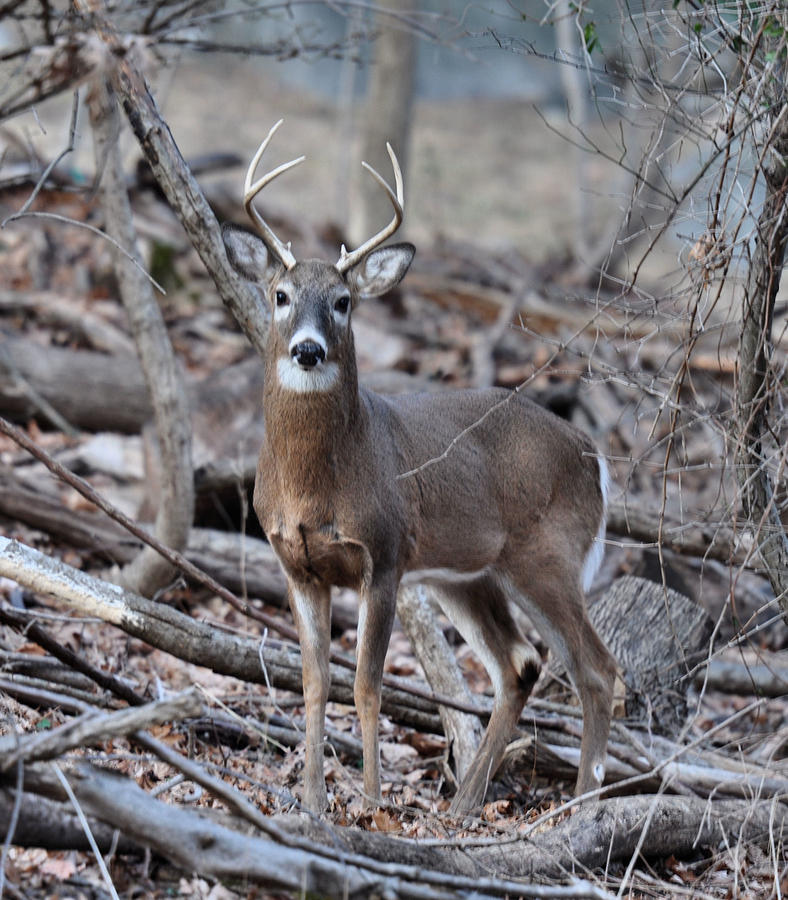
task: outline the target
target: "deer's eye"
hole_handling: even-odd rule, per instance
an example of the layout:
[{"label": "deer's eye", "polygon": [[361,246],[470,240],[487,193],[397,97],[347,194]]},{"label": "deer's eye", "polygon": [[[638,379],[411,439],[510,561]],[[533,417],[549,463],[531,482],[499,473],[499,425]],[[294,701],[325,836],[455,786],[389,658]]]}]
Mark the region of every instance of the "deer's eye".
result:
[{"label": "deer's eye", "polygon": [[277,307],[283,307],[288,305],[290,301],[288,296],[285,292],[281,290],[277,290],[275,294],[275,299]]},{"label": "deer's eye", "polygon": [[350,304],[350,300],[349,296],[345,295],[336,300],[334,304],[334,308],[338,313],[345,314],[348,310]]}]

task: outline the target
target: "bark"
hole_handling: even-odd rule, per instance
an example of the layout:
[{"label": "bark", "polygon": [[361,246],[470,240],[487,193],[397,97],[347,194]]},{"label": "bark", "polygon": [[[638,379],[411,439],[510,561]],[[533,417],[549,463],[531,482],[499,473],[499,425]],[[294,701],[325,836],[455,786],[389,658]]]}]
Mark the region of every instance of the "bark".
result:
[{"label": "bark", "polygon": [[769,469],[767,457],[774,425],[770,418],[770,402],[776,375],[772,367],[772,322],[788,241],[788,209],[785,202],[788,189],[788,103],[782,102],[764,151],[762,169],[766,194],[757,224],[755,245],[745,283],[736,390],[736,422],[737,472],[747,524],[752,531],[774,593],[788,623],[788,539],[775,502],[773,476]]},{"label": "bark", "polygon": [[[115,271],[121,298],[126,309],[151,400],[160,452],[162,474],[155,529],[157,537],[165,544],[178,550],[186,545],[194,511],[194,489],[191,456],[191,438],[189,410],[182,378],[169,339],[163,317],[154,297],[152,287],[144,272],[125,255],[115,253]],[[107,232],[117,243],[135,258],[139,257],[122,167],[119,144],[120,120],[113,90],[98,76],[90,89],[89,106],[95,146],[96,168],[101,179],[99,195]],[[149,596],[172,579],[175,569],[156,552],[146,547],[121,573],[121,578],[131,589]]]},{"label": "bark", "polygon": [[[386,149],[386,142],[391,143],[407,183],[408,152],[416,66],[416,41],[414,33],[400,18],[394,19],[389,12],[377,13],[376,22],[379,32],[369,73],[369,83],[365,109],[362,143],[362,158],[391,183],[391,164]],[[352,244],[358,245],[382,228],[392,218],[391,204],[385,193],[373,179],[366,174],[358,182],[357,199],[352,204],[348,230]],[[416,8],[412,0],[398,0],[391,8],[406,16]]]}]

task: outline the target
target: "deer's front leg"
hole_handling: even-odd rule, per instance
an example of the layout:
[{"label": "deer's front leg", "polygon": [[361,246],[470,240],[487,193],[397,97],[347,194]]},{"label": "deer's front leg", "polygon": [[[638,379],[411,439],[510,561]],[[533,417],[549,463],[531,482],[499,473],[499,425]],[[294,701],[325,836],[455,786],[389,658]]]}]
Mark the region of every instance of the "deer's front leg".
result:
[{"label": "deer's front leg", "polygon": [[361,726],[363,749],[364,792],[366,805],[373,805],[381,800],[378,728],[381,698],[381,685],[384,663],[393,624],[396,606],[397,578],[392,575],[373,579],[372,585],[361,591],[357,637],[357,670],[354,685],[354,699]]},{"label": "deer's front leg", "polygon": [[330,682],[329,656],[330,646],[330,617],[331,607],[330,592],[328,587],[290,582],[288,591],[289,601],[298,632],[302,659],[302,677],[306,716],[306,737],[303,806],[314,813],[323,813],[327,807],[327,797],[323,767],[325,712]]}]

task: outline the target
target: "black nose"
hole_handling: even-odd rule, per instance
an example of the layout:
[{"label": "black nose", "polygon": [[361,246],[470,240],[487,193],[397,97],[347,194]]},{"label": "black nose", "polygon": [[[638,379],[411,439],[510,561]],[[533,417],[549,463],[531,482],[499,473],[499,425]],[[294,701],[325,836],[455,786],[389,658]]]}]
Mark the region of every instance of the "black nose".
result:
[{"label": "black nose", "polygon": [[291,356],[298,364],[304,368],[312,368],[325,360],[325,351],[320,345],[312,341],[303,341],[294,346],[291,351]]}]

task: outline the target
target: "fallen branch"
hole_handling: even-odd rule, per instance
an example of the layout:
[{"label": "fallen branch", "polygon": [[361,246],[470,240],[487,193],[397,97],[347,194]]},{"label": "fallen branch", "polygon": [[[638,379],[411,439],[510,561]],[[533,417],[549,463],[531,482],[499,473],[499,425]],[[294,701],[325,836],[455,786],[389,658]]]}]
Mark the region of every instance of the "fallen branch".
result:
[{"label": "fallen branch", "polygon": [[[158,604],[72,568],[18,542],[0,537],[0,573],[39,593],[53,595],[80,614],[97,617],[181,659],[248,682],[271,685],[301,694],[301,656],[296,646],[267,639],[262,654],[259,640],[224,632],[217,627],[193,619],[165,605]],[[694,786],[699,792],[740,796],[787,794],[788,779],[773,766],[769,769],[747,762],[741,764],[718,755],[706,762],[700,752],[666,741],[653,744],[651,758],[640,758],[636,752],[610,743],[609,750],[618,762],[605,767],[619,779],[632,778],[645,785],[656,772],[665,771],[685,785]],[[423,688],[397,679],[402,690],[383,685],[382,710],[397,722],[431,733],[442,733],[436,698]],[[539,716],[539,703],[523,715],[528,729],[539,728],[539,741],[568,765],[576,767],[579,755],[579,722],[562,723],[560,716]],[[332,664],[329,699],[340,703],[353,705],[353,672]],[[84,707],[70,705],[81,712]],[[684,755],[689,762],[678,761]]]},{"label": "fallen branch", "polygon": [[[58,642],[26,612],[0,605],[0,623],[7,624],[25,634],[28,639],[32,640],[66,666],[80,673],[103,689],[111,692],[131,705],[139,706],[146,702],[124,682],[112,675],[97,669],[81,656]],[[58,676],[64,676],[61,671]]]},{"label": "fallen branch", "polygon": [[[119,565],[135,558],[143,543],[130,535],[126,528],[94,512],[68,509],[57,496],[30,489],[0,473],[0,514],[38,529],[74,547],[89,549],[102,559]],[[191,528],[183,555],[186,560],[231,590],[280,606],[286,605],[286,582],[280,566],[269,544],[261,539],[212,529]]]},{"label": "fallen branch", "polygon": [[608,508],[607,526],[609,531],[624,537],[630,537],[640,543],[656,547],[661,546],[678,554],[716,560],[729,565],[740,565],[751,560],[752,555],[736,536],[732,528],[718,524],[696,522],[685,524],[675,521],[657,511],[652,511],[639,506],[618,501],[612,501]]},{"label": "fallen branch", "polygon": [[[700,847],[717,846],[726,840],[731,843],[752,841],[767,849],[772,838],[777,843],[788,831],[788,806],[777,801],[731,800],[709,802],[704,799],[659,795],[655,796],[626,796],[585,805],[553,828],[545,828],[525,839],[520,836],[412,842],[364,831],[341,829],[345,844],[355,852],[391,860],[402,859],[406,855],[428,869],[472,871],[496,874],[500,877],[560,879],[574,872],[583,872],[629,859],[639,844],[642,855],[649,858],[694,856]],[[288,816],[287,828],[323,841],[319,833],[326,826]],[[644,839],[642,826],[650,813],[651,824]]]},{"label": "fallen branch", "polygon": [[[55,597],[81,615],[94,616],[120,628],[125,632],[179,658],[252,683],[266,684],[267,680],[276,687],[301,693],[301,656],[296,646],[268,639],[262,653],[260,640],[225,632],[215,626],[194,620],[172,608],[149,600],[62,563],[20,543],[0,536],[0,573],[35,592]],[[441,729],[435,701],[386,687],[383,694],[383,710],[398,721],[438,733]],[[345,704],[353,705],[353,674],[350,669],[332,665],[331,699]],[[412,691],[427,694],[428,690]]]},{"label": "fallen branch", "polygon": [[[192,811],[153,800],[130,779],[80,762],[63,770],[84,812],[122,830],[125,836],[156,851],[181,869],[233,883],[242,877],[244,884],[253,883],[270,889],[341,898],[367,898],[374,895],[421,900],[514,896],[542,898],[606,898],[610,895],[586,882],[576,882],[565,887],[535,886],[501,877],[491,877],[457,850],[445,852],[432,848],[421,848],[417,842],[382,838],[383,860],[359,854],[352,845],[365,833],[336,828],[316,821],[313,825],[318,837],[300,835],[296,828],[283,829],[281,820],[265,823],[266,832],[275,833],[282,842],[242,833]],[[26,781],[57,796],[63,795],[52,775],[39,771],[26,773]],[[441,869],[424,864],[427,860],[441,865]]]},{"label": "fallen branch", "polygon": [[3,339],[5,362],[0,361],[0,407],[6,415],[18,420],[30,419],[38,412],[37,404],[25,393],[19,390],[17,379],[21,378],[74,426],[91,431],[112,430],[128,433],[138,433],[151,416],[152,411],[138,361],[134,356],[118,355],[111,358],[99,352],[50,346],[43,352],[40,344],[25,338]]},{"label": "fallen branch", "polygon": [[[10,842],[23,847],[38,847],[50,850],[66,850],[87,851],[91,849],[83,828],[71,807],[31,792],[25,792],[22,796],[22,801],[19,818]],[[143,846],[136,844],[124,835],[121,831],[94,819],[90,824],[92,834],[102,852],[142,853]],[[0,822],[10,822],[14,803],[14,791],[8,787],[0,787]]]},{"label": "fallen branch", "polygon": [[699,671],[694,678],[696,685],[702,685],[706,688],[734,694],[753,695],[776,698],[788,694],[788,668],[776,666],[766,663],[751,663],[720,659],[712,659],[706,670]]},{"label": "fallen branch", "polygon": [[8,772],[19,760],[30,761],[54,759],[76,747],[89,746],[116,736],[124,736],[143,728],[200,715],[203,705],[197,690],[193,688],[173,697],[108,713],[93,709],[70,721],[47,732],[31,735],[10,735],[0,736],[0,772]]},{"label": "fallen branch", "polygon": [[[133,357],[134,345],[125,333],[92,311],[99,305],[96,301],[89,302],[82,296],[64,296],[62,292],[48,291],[21,291],[0,289],[0,314],[11,312],[23,312],[28,316],[32,315],[43,324],[50,324],[57,328],[66,328],[70,333],[78,336],[95,350],[112,356]],[[15,340],[4,337],[4,343],[13,344]],[[34,366],[39,367],[40,357],[35,360]]]},{"label": "fallen branch", "polygon": [[[445,638],[428,599],[429,588],[420,585],[400,588],[397,599],[397,612],[417,657],[421,661],[429,686],[438,693],[462,699],[469,704],[473,704],[473,699],[459,667],[454,653]],[[458,782],[462,780],[472,761],[482,737],[481,721],[477,715],[441,705],[439,709],[444,732],[449,743]]]}]

